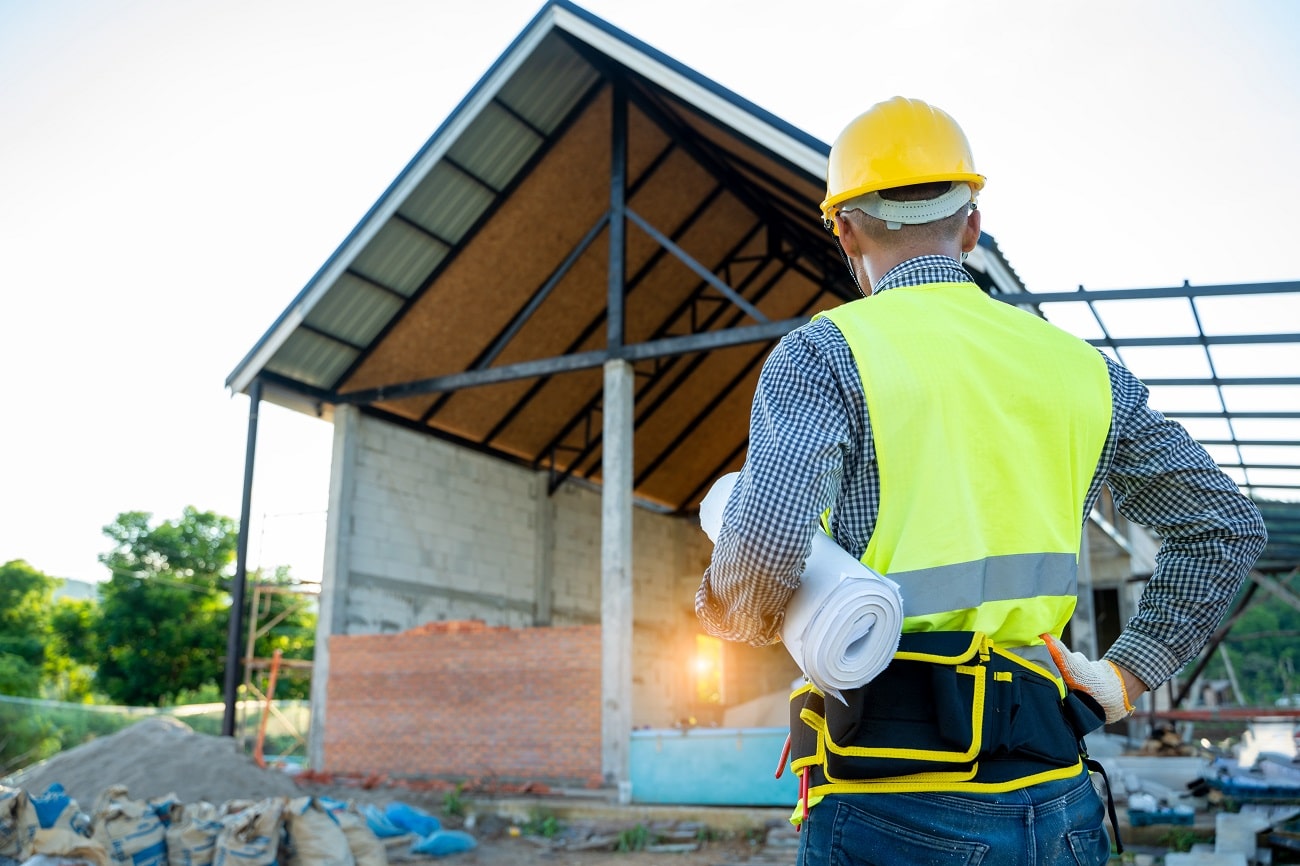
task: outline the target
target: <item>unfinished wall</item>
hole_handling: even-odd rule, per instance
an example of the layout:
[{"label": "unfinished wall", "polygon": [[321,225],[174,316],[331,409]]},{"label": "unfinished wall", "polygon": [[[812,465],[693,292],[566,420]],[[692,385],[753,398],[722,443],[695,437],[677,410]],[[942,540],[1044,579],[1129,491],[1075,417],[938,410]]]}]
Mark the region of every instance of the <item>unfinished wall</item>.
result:
[{"label": "unfinished wall", "polygon": [[[599,490],[568,484],[548,497],[546,476],[341,407],[336,414],[328,531],[318,637],[317,675],[313,684],[314,728],[334,730],[327,716],[332,703],[330,636],[396,634],[433,621],[478,620],[495,627],[600,625],[601,499]],[[691,713],[689,663],[697,630],[692,601],[709,554],[708,539],[694,522],[637,507],[633,524],[634,561],[633,726],[665,726]],[[322,748],[314,734],[311,759],[318,767]]]},{"label": "unfinished wall", "polygon": [[385,773],[396,777],[485,778],[583,785],[601,784],[600,629],[595,626],[517,629],[445,622],[402,634],[334,636],[331,640],[327,715],[331,719],[324,738],[324,768],[337,773]]}]

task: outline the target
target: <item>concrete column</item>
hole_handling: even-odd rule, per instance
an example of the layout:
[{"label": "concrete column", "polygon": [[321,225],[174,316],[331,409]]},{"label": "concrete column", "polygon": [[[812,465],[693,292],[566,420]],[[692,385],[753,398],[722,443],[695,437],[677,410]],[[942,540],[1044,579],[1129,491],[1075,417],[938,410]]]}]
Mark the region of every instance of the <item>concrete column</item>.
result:
[{"label": "concrete column", "polygon": [[308,764],[313,769],[324,769],[324,735],[329,663],[329,639],[331,635],[346,633],[348,591],[350,580],[350,550],[352,515],[355,484],[357,443],[361,418],[360,412],[355,406],[341,405],[334,409],[334,426],[325,546],[310,697],[311,717],[308,741]]},{"label": "concrete column", "polygon": [[630,735],[631,731],[633,600],[632,544],[633,370],[631,364],[621,359],[605,362],[602,471],[601,604],[602,648],[602,767],[606,783],[617,787],[620,803],[631,802],[630,759]]}]

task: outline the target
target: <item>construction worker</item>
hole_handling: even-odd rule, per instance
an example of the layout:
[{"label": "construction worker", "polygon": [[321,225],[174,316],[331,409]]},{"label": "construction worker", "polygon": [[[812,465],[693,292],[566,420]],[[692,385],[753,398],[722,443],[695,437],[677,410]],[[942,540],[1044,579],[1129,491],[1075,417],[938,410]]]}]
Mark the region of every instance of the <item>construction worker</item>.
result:
[{"label": "construction worker", "polygon": [[[760,646],[778,641],[783,615],[818,530],[900,587],[904,615],[899,653],[875,680],[835,701],[809,683],[791,696],[791,768],[800,774],[801,864],[1101,864],[1110,856],[1104,805],[1091,782],[1082,747],[1085,733],[1128,716],[1138,695],[1167,681],[1202,648],[1266,543],[1260,513],[1185,430],[1148,407],[1146,388],[1123,366],[1043,319],[983,294],[960,264],[979,241],[981,220],[975,203],[986,179],[976,172],[967,138],[950,115],[921,101],[896,98],[876,105],[851,122],[831,147],[823,217],[865,297],[825,312],[783,338],[765,362],[754,396],[746,461],[725,504],[712,559],[696,598],[697,617],[713,636]],[[1059,641],[1075,606],[1081,533],[1104,484],[1127,519],[1154,528],[1163,541],[1136,614],[1099,661],[1071,651]]]}]

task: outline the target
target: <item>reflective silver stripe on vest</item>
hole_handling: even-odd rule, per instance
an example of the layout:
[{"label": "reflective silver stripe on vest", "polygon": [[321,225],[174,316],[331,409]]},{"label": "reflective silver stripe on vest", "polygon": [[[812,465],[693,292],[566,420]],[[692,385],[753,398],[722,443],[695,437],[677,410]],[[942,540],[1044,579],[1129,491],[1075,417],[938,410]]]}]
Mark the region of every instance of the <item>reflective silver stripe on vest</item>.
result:
[{"label": "reflective silver stripe on vest", "polygon": [[986,602],[1045,596],[1077,595],[1077,559],[1073,553],[1033,553],[998,556],[970,562],[888,574],[890,578],[899,584],[906,617],[925,616],[951,611],[976,608]]}]

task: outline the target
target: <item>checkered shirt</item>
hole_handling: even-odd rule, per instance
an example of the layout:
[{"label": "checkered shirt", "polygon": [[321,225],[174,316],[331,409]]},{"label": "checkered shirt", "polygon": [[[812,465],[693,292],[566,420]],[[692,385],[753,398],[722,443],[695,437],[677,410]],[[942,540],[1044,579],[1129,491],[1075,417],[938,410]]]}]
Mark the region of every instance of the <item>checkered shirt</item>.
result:
[{"label": "checkered shirt", "polygon": [[[856,558],[864,553],[874,528],[880,501],[879,473],[860,375],[850,348],[834,324],[824,317],[796,329],[782,339],[764,363],[752,405],[747,459],[728,503],[713,556],[696,597],[696,612],[707,633],[760,647],[778,641],[784,609],[797,585],[822,513],[831,508],[833,539]],[[1147,405],[1147,388],[1125,368],[1106,356],[1113,402],[1112,422],[1081,517],[1086,519],[1106,483],[1119,510],[1129,520],[1149,527],[1162,539],[1153,573],[1142,594],[1137,612],[1105,655],[1153,688],[1169,679],[1205,645],[1263,547],[1267,536],[1259,512],[1184,429]],[[971,281],[957,262],[944,256],[923,256],[901,263],[883,276],[874,294],[899,286]]]}]

